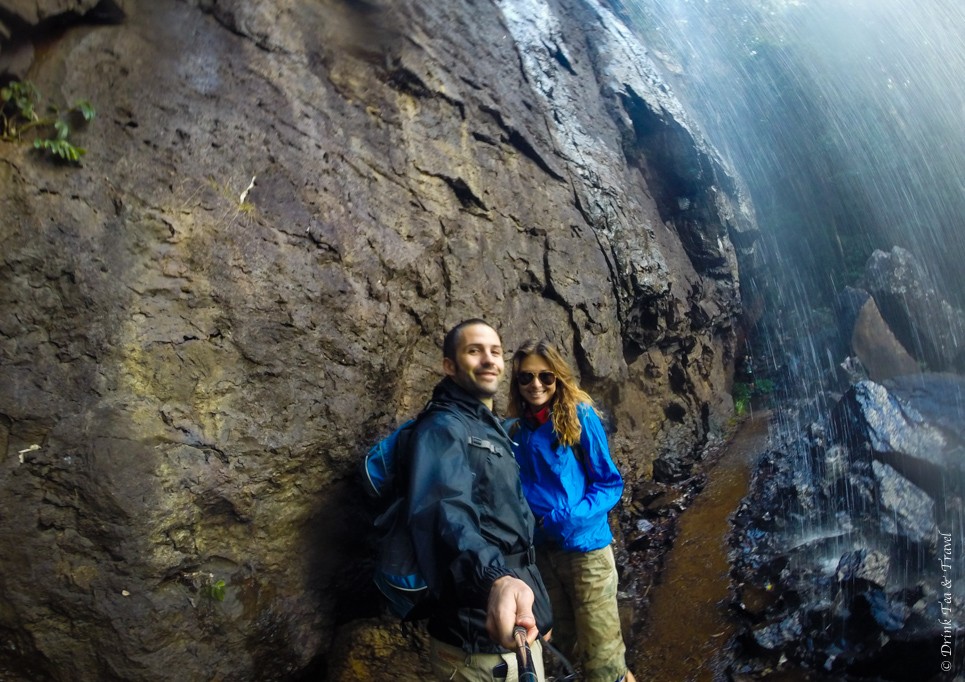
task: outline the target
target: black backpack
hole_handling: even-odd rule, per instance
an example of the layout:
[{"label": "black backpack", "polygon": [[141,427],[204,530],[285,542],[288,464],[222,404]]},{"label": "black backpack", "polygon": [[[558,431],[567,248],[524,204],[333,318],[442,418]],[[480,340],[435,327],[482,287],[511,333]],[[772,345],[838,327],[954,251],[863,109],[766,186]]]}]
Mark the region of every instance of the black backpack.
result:
[{"label": "black backpack", "polygon": [[428,594],[428,586],[419,569],[405,517],[406,503],[405,482],[399,472],[406,463],[411,435],[419,417],[407,421],[370,448],[363,460],[363,484],[371,497],[391,500],[386,510],[375,519],[374,526],[378,535],[378,552],[373,580],[386,599],[392,612],[404,620],[408,619]]},{"label": "black backpack", "polygon": [[388,501],[388,507],[373,521],[379,541],[373,580],[386,599],[391,611],[403,620],[415,620],[423,615],[429,591],[427,583],[419,568],[406,517],[407,497],[407,481],[404,473],[408,465],[410,440],[419,419],[435,410],[446,410],[463,419],[456,409],[430,401],[416,417],[407,421],[370,448],[363,459],[363,484],[370,496]]}]

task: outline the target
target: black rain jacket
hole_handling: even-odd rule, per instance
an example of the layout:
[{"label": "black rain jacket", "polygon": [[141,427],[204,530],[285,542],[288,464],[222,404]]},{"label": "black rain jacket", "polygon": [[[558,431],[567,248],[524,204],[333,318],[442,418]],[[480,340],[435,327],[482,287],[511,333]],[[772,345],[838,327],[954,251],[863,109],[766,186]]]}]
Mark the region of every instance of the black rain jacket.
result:
[{"label": "black rain jacket", "polygon": [[552,626],[550,601],[533,559],[534,518],[523,494],[511,440],[492,411],[448,377],[437,385],[427,412],[419,420],[410,444],[408,516],[413,543],[432,596],[428,627],[431,636],[469,652],[494,653],[506,651],[489,638],[485,626],[489,590],[496,579],[509,574],[524,580],[535,592],[534,616],[542,634]]}]

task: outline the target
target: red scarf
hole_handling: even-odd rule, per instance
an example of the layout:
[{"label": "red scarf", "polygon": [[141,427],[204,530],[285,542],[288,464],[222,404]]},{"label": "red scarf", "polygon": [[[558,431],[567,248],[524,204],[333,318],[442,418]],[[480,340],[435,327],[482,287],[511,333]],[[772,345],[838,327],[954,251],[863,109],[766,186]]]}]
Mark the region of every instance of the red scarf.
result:
[{"label": "red scarf", "polygon": [[545,405],[541,408],[534,412],[531,406],[527,404],[525,411],[525,417],[528,421],[533,423],[537,428],[550,420],[551,414],[549,405]]}]

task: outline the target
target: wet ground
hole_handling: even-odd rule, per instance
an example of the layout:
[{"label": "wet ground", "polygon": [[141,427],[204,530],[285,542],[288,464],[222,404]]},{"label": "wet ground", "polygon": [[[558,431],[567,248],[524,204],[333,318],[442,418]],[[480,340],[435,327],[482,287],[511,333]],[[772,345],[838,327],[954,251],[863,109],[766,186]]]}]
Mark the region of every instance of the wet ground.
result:
[{"label": "wet ground", "polygon": [[728,614],[727,606],[729,583],[726,538],[730,530],[729,517],[747,492],[752,466],[757,455],[765,450],[768,431],[768,412],[754,415],[741,425],[708,472],[706,485],[679,518],[678,534],[665,558],[664,568],[649,595],[650,607],[646,625],[630,647],[630,666],[638,680],[654,682],[722,682],[727,679],[724,670],[726,662],[721,655],[737,628]]}]

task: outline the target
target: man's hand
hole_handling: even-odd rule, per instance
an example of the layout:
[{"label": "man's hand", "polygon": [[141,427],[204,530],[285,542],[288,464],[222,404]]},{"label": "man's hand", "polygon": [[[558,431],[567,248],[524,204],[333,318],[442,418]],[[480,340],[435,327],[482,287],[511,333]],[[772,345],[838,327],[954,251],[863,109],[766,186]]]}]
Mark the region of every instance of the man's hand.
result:
[{"label": "man's hand", "polygon": [[510,576],[502,576],[494,582],[489,595],[486,625],[488,634],[497,643],[507,649],[515,648],[513,631],[516,626],[525,627],[527,641],[531,644],[535,641],[539,634],[533,611],[535,597],[533,591],[523,580]]}]

